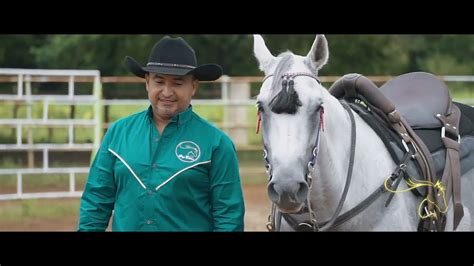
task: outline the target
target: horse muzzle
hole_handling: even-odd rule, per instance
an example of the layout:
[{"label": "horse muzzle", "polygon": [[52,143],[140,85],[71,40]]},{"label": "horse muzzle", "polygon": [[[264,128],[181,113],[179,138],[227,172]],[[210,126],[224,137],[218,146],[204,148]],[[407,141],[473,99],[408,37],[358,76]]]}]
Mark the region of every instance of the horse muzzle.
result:
[{"label": "horse muzzle", "polygon": [[281,181],[279,182],[274,179],[269,183],[267,188],[269,197],[273,203],[275,203],[278,207],[283,213],[292,213],[299,212],[304,205],[306,199],[307,199],[309,191],[309,187],[307,183],[302,181],[300,182],[292,181],[294,182],[285,182]]}]

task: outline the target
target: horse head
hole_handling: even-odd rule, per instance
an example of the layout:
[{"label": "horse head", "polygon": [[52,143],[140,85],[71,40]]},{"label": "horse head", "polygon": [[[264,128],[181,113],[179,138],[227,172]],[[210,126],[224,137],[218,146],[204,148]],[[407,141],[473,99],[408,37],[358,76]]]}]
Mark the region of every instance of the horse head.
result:
[{"label": "horse head", "polygon": [[[406,144],[404,149],[390,146],[392,150],[405,154],[400,165],[394,161],[386,145],[374,129],[353,108],[366,111],[373,108],[360,102],[336,98],[337,88],[343,88],[334,85],[328,90],[321,85],[317,72],[327,63],[329,54],[327,40],[323,35],[317,35],[311,48],[306,56],[296,55],[289,51],[275,57],[270,53],[261,35],[254,35],[254,53],[260,68],[265,74],[257,99],[264,151],[264,157],[269,178],[268,187],[268,196],[277,208],[273,208],[267,229],[284,230],[359,230],[416,230],[419,218],[426,219],[420,211],[423,202],[416,198],[415,193],[400,193],[411,190],[413,184],[400,182],[399,191],[394,191],[386,181],[395,177],[400,181],[403,177],[398,169],[415,163]],[[384,99],[377,87],[366,78],[354,74],[345,76],[335,83],[349,89],[360,90],[367,94],[369,98],[378,103]],[[472,208],[473,171],[463,170],[461,180],[465,201],[463,210],[466,214],[457,230],[473,230],[472,216],[468,210]],[[453,224],[453,207],[447,210],[447,221],[446,228],[457,229]],[[472,112],[467,105],[466,113]],[[391,145],[399,140],[391,140]],[[414,172],[409,175],[420,175]],[[363,211],[365,215],[357,215]]]},{"label": "horse head", "polygon": [[294,213],[300,211],[308,198],[312,180],[311,176],[316,157],[323,115],[323,94],[327,92],[318,79],[318,71],[327,63],[329,54],[327,41],[324,35],[317,35],[309,52],[306,56],[300,56],[288,51],[275,57],[270,53],[261,35],[254,35],[254,52],[259,64],[260,69],[266,74],[257,99],[257,104],[261,118],[265,158],[269,175],[268,194],[272,202],[284,213]]}]

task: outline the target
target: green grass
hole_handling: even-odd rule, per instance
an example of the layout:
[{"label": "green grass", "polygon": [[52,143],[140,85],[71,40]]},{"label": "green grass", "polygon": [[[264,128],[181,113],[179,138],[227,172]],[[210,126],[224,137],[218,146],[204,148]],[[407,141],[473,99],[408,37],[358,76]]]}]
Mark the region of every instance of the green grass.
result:
[{"label": "green grass", "polygon": [[148,104],[144,105],[138,104],[140,105],[114,105],[109,107],[109,118],[111,122],[115,121],[121,118],[123,118],[129,115],[146,110],[148,106]]},{"label": "green grass", "polygon": [[456,101],[460,101],[458,100],[464,101],[468,101],[469,104],[474,105],[474,83],[458,82],[451,82],[447,84],[449,86],[451,97]]},{"label": "green grass", "polygon": [[[22,143],[28,143],[28,135],[30,130],[31,132],[33,143],[68,143],[69,140],[68,129],[67,127],[62,127],[48,128],[45,126],[33,126],[29,127],[24,126],[22,129]],[[93,143],[94,129],[90,127],[88,128],[74,128],[74,143]],[[7,144],[16,144],[16,128],[3,128],[0,131],[0,143]]]},{"label": "green grass", "polygon": [[[27,117],[27,105],[24,103],[16,105],[12,102],[3,102],[0,106],[0,118],[7,119],[14,118],[14,114],[15,106],[17,106],[16,118],[23,118],[23,119]],[[48,109],[48,119],[68,119],[71,114],[71,107],[67,105],[61,104],[54,104],[54,102],[50,102]],[[76,105],[75,109],[75,113],[74,117],[78,119],[93,119],[93,103],[87,105]],[[32,106],[32,119],[43,119],[43,103],[35,102]]]},{"label": "green grass", "polygon": [[[22,142],[27,143],[28,132],[32,130],[33,143],[68,143],[68,131],[67,126],[57,127],[50,129],[44,126],[24,126],[22,129]],[[8,119],[17,118],[26,119],[27,108],[25,104],[18,105],[18,109],[15,117],[14,113],[15,105],[10,102],[5,102],[0,105],[0,119]],[[71,112],[71,107],[64,105],[57,105],[51,103],[48,109],[48,119],[69,119]],[[91,127],[76,127],[74,130],[74,141],[77,143],[93,143],[93,133],[94,129]],[[93,119],[93,105],[79,105],[75,107],[75,113],[74,118],[79,119]],[[11,128],[3,127],[0,131],[0,143],[16,143],[16,128]],[[43,104],[39,103],[32,104],[32,119],[43,119]]]},{"label": "green grass", "polygon": [[33,174],[29,175],[23,175],[23,192],[27,193],[30,192],[55,191],[64,191],[68,190],[69,176],[64,174],[49,174],[45,175],[41,174]]},{"label": "green grass", "polygon": [[222,106],[213,106],[197,105],[193,105],[193,111],[197,113],[197,114],[211,123],[217,126],[221,125],[223,121],[224,111],[224,107]]},{"label": "green grass", "polygon": [[16,175],[0,175],[0,193],[5,194],[11,194],[16,193],[16,186],[17,182]]},{"label": "green grass", "polygon": [[50,200],[44,200],[33,199],[29,200],[25,200],[8,202],[0,202],[0,216],[2,222],[20,222],[32,219],[60,219],[65,217],[77,215],[79,208],[79,200],[67,200],[55,201],[52,205]]},{"label": "green grass", "polygon": [[[37,192],[68,191],[69,189],[69,175],[65,174],[32,174],[28,175],[23,175],[22,179],[23,191],[24,193]],[[7,194],[16,193],[17,189],[17,180],[16,175],[0,175],[0,194]],[[86,178],[86,174],[76,174],[76,180],[75,184],[77,192],[83,189]]]}]

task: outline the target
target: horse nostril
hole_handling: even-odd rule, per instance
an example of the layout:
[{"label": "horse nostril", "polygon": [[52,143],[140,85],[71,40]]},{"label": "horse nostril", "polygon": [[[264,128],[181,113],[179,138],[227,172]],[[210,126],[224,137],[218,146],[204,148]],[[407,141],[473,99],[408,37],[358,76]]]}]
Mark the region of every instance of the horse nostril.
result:
[{"label": "horse nostril", "polygon": [[299,182],[298,184],[299,186],[296,192],[296,198],[297,202],[303,202],[305,201],[307,196],[308,196],[309,191],[309,187],[307,183],[305,182]]},{"label": "horse nostril", "polygon": [[288,183],[284,185],[271,181],[268,185],[267,190],[268,188],[268,195],[271,201],[275,203],[286,202],[286,201],[296,203],[303,203],[308,195],[309,191],[308,185],[306,182]]},{"label": "horse nostril", "polygon": [[268,188],[268,195],[272,202],[278,203],[280,198],[279,194],[276,190],[275,188],[275,184],[274,182],[270,182],[268,185],[267,190]]}]

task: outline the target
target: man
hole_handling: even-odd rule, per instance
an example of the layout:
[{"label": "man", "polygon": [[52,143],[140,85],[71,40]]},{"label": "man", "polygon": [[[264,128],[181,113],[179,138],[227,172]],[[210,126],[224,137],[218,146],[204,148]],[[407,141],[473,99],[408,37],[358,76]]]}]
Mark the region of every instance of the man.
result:
[{"label": "man", "polygon": [[151,105],[148,109],[116,121],[108,130],[92,165],[81,200],[78,231],[104,231],[107,227],[112,211],[114,211],[112,231],[244,231],[244,204],[240,180],[237,157],[234,145],[229,137],[194,113],[190,102],[197,89],[199,80],[210,81],[218,79],[222,74],[222,68],[216,64],[198,65],[193,48],[181,38],[171,38],[167,36],[153,46],[147,65],[143,68],[132,57],[126,57],[125,65],[135,75],[145,79],[146,88]]}]

